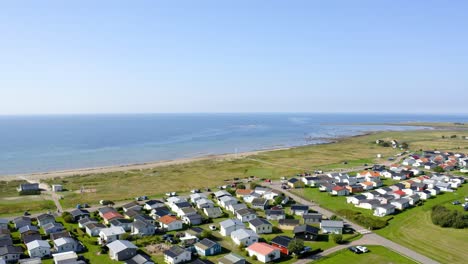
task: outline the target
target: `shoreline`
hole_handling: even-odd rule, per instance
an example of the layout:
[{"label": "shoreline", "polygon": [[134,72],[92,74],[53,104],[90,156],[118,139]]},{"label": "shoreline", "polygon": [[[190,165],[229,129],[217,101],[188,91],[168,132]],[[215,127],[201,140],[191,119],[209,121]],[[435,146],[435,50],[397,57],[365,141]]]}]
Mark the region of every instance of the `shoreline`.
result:
[{"label": "shoreline", "polygon": [[[297,148],[314,146],[326,144],[332,144],[340,142],[340,141],[357,137],[361,137],[379,133],[386,132],[386,130],[382,130],[380,131],[370,131],[361,133],[354,135],[344,136],[332,138],[320,138],[327,142],[314,143],[297,146],[262,149],[236,153],[231,153],[213,154],[197,156],[186,158],[180,158],[168,160],[162,160],[139,163],[121,164],[105,166],[70,169],[51,171],[28,173],[12,174],[0,175],[0,181],[12,181],[16,180],[37,181],[55,178],[60,178],[78,176],[101,173],[122,172],[134,170],[139,170],[150,169],[165,166],[177,165],[208,160],[216,160],[220,161],[225,160],[242,158],[267,152],[286,150]],[[423,126],[422,128],[416,130],[424,130]]]},{"label": "shoreline", "polygon": [[177,165],[200,161],[211,160],[216,160],[220,161],[224,160],[244,158],[250,156],[268,152],[286,150],[297,148],[336,143],[343,140],[351,138],[365,136],[381,132],[382,131],[373,131],[356,135],[333,138],[329,138],[327,142],[307,144],[298,146],[270,148],[236,153],[229,153],[205,155],[186,158],[181,158],[169,160],[163,160],[138,163],[125,164],[95,167],[82,168],[62,170],[41,172],[4,175],[0,175],[0,181],[12,181],[17,180],[38,181],[47,179],[80,176],[99,173],[122,172],[134,170],[139,170],[150,169],[165,166]]}]

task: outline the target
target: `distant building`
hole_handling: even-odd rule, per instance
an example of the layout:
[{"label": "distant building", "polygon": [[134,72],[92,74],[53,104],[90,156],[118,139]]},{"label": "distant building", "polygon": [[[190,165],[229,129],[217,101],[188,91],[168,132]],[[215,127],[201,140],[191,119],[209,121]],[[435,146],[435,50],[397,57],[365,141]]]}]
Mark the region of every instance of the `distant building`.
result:
[{"label": "distant building", "polygon": [[25,184],[20,184],[18,188],[17,187],[18,192],[22,192],[35,191],[39,191],[39,184],[37,183],[23,183]]},{"label": "distant building", "polygon": [[54,184],[53,186],[52,184],[52,191],[57,192],[62,192],[63,190],[63,186],[58,184]]}]

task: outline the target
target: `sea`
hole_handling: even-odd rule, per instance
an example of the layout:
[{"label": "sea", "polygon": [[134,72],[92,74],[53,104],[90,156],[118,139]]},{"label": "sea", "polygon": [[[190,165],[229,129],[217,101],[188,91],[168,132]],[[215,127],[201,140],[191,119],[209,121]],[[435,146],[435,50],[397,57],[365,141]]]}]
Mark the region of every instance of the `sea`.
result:
[{"label": "sea", "polygon": [[389,130],[398,131],[430,128],[396,125],[384,125],[384,123],[431,122],[468,122],[468,115],[341,114],[277,113],[251,114],[123,114],[101,115],[66,115],[0,116],[0,175],[11,175],[97,167],[143,163],[157,161],[196,157],[209,155],[271,149],[325,143],[340,137],[357,135],[374,131]]}]

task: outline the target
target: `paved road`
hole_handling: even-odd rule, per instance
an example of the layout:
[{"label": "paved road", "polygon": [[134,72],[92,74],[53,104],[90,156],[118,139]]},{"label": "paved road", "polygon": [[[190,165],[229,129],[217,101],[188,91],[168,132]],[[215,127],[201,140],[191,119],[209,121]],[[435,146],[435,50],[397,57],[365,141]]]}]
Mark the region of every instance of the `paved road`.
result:
[{"label": "paved road", "polygon": [[[357,224],[347,221],[345,222],[355,230],[363,234],[363,238],[352,242],[351,245],[361,245],[365,244],[370,245],[380,245],[388,248],[398,253],[414,260],[420,263],[429,264],[435,264],[439,263],[433,260],[410,249],[389,240],[381,236],[371,232],[371,231]],[[312,209],[328,217],[332,216],[334,213],[330,211],[320,207],[314,203],[308,200],[302,198],[292,193],[287,190],[281,190],[281,182],[274,182],[268,187],[281,191],[299,203],[307,205]],[[312,256],[309,258],[299,260],[294,264],[304,264],[337,251],[344,248],[349,245],[339,245],[339,246],[326,250],[319,254]]]}]

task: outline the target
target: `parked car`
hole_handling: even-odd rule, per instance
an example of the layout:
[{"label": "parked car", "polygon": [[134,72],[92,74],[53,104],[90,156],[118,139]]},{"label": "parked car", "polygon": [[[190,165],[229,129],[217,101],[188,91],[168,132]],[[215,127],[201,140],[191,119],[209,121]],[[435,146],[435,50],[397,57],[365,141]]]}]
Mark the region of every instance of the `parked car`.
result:
[{"label": "parked car", "polygon": [[453,201],[452,204],[455,205],[460,205],[461,204],[460,201],[456,200],[457,201]]},{"label": "parked car", "polygon": [[360,254],[363,252],[361,251],[355,247],[354,246],[350,246],[349,248],[348,246],[348,250],[349,250],[354,253],[356,254]]},{"label": "parked car", "polygon": [[365,253],[369,251],[367,247],[363,246],[357,246],[355,247],[363,253]]}]

